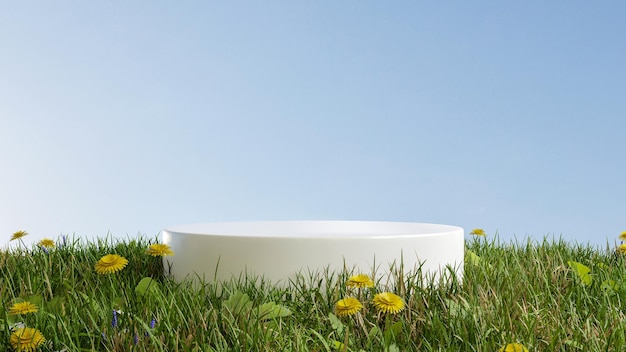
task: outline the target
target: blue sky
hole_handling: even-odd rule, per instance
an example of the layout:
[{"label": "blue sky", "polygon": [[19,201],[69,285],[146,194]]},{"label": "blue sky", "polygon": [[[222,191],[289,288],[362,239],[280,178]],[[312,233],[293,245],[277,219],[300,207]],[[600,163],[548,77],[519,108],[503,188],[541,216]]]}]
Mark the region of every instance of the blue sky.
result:
[{"label": "blue sky", "polygon": [[426,2],[322,1],[218,2],[192,1],[175,3],[165,1],[103,2],[65,1],[61,2],[13,2],[0,5],[0,233],[6,240],[16,230],[27,230],[33,239],[74,233],[78,236],[154,236],[169,226],[189,223],[249,220],[377,220],[442,223],[470,229],[480,227],[504,239],[552,236],[604,245],[626,229],[626,103],[625,2]]}]

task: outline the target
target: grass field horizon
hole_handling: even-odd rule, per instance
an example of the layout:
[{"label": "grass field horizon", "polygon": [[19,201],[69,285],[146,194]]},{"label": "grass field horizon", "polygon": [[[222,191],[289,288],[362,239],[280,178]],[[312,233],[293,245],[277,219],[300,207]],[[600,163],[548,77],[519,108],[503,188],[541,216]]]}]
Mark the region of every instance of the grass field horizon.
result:
[{"label": "grass field horizon", "polygon": [[0,293],[4,309],[0,317],[0,350],[69,351],[455,351],[620,351],[626,349],[626,258],[619,238],[603,247],[567,241],[558,237],[502,242],[498,236],[467,236],[462,280],[452,274],[444,281],[423,283],[421,272],[406,274],[400,270],[392,270],[391,278],[377,277],[368,272],[327,272],[303,273],[283,285],[274,285],[260,278],[240,277],[220,285],[210,282],[178,282],[165,275],[161,254],[170,254],[160,244],[158,236],[123,240],[110,238],[87,241],[65,236],[28,246],[16,238],[11,247],[0,250]]}]

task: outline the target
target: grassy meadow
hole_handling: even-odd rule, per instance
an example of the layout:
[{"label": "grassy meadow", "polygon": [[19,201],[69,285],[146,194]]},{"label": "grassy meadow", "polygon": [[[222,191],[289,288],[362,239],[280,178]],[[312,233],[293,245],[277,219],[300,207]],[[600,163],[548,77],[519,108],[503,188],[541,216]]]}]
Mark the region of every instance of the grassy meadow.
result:
[{"label": "grassy meadow", "polygon": [[303,273],[287,284],[275,287],[259,278],[238,278],[219,286],[209,283],[174,282],[164,274],[161,253],[146,252],[158,239],[142,238],[124,241],[101,240],[87,243],[65,237],[30,247],[19,245],[20,238],[15,239],[16,249],[0,252],[0,294],[3,310],[0,314],[0,351],[363,351],[626,351],[626,257],[612,246],[600,249],[556,239],[502,243],[497,237],[471,236],[466,241],[466,254],[463,280],[452,275],[445,281],[423,283],[420,271],[406,275],[392,267],[391,277],[359,276],[354,272],[331,272]]}]

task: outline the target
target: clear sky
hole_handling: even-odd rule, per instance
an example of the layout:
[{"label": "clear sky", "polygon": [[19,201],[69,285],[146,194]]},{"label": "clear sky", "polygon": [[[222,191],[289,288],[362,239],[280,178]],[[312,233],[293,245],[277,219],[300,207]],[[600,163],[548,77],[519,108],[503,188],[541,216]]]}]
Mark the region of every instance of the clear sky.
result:
[{"label": "clear sky", "polygon": [[27,230],[33,239],[63,235],[128,237],[140,233],[152,237],[168,226],[191,223],[249,220],[376,220],[438,223],[461,226],[467,231],[479,227],[504,239],[552,236],[604,245],[626,229],[626,26],[624,1],[475,1],[467,2],[417,1],[13,1],[0,4],[0,237],[4,243],[16,230]]}]

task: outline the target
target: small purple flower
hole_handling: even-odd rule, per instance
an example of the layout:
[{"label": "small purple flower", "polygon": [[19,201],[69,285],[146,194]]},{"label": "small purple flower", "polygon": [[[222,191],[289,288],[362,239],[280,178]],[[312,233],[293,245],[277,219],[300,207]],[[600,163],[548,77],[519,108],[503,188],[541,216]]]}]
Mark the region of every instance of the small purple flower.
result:
[{"label": "small purple flower", "polygon": [[49,250],[44,246],[40,246],[41,249],[48,255],[49,255]]},{"label": "small purple flower", "polygon": [[115,310],[113,310],[112,326],[113,328],[117,327],[118,323],[117,315],[117,311]]},{"label": "small purple flower", "polygon": [[139,338],[137,334],[135,334],[134,337],[134,343],[136,346],[139,342]]},{"label": "small purple flower", "polygon": [[[150,323],[150,328],[153,329],[155,328],[156,320],[153,318]],[[146,337],[148,337],[150,333],[146,332],[144,333]]]},{"label": "small purple flower", "polygon": [[62,247],[65,247],[66,245],[66,241],[67,237],[66,235],[62,235]]}]

